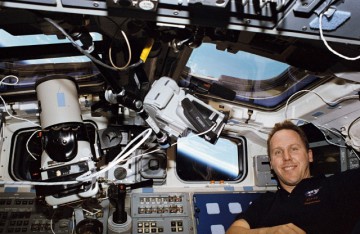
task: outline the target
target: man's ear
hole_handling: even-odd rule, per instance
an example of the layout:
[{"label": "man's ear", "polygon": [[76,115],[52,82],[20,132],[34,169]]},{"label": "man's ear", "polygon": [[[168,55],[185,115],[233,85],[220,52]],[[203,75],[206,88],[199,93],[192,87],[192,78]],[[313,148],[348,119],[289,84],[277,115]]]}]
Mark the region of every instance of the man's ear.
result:
[{"label": "man's ear", "polygon": [[309,148],[308,153],[309,162],[313,162],[313,153],[311,149],[310,150]]}]

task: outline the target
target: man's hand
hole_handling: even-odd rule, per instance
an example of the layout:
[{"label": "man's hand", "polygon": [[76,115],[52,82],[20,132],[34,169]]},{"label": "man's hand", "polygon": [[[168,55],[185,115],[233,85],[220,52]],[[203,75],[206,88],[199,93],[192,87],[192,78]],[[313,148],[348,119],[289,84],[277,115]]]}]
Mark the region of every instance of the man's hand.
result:
[{"label": "man's hand", "polygon": [[267,227],[255,229],[250,229],[250,227],[246,220],[242,219],[235,221],[227,231],[226,234],[306,234],[306,232],[297,226],[292,223],[270,227]]},{"label": "man's hand", "polygon": [[286,224],[272,227],[269,227],[266,233],[269,234],[307,234],[302,229],[292,223],[290,223]]}]

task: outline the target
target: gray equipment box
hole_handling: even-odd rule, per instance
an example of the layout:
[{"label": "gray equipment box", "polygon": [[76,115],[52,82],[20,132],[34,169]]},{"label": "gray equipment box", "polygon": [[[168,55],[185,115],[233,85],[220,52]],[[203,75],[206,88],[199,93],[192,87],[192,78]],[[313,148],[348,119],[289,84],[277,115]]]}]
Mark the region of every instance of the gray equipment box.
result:
[{"label": "gray equipment box", "polygon": [[254,160],[255,178],[255,185],[258,186],[276,186],[277,182],[274,176],[271,171],[269,160],[267,155],[257,155],[259,156],[255,156]]}]

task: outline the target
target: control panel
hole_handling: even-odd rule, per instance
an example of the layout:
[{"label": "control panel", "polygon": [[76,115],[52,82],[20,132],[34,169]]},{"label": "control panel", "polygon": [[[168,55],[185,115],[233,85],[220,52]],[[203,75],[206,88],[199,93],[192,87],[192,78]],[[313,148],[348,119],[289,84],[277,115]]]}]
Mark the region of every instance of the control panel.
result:
[{"label": "control panel", "polygon": [[58,208],[58,210],[53,210],[36,198],[34,193],[0,193],[0,233],[20,233],[24,234],[31,233],[39,233],[50,234],[54,233],[59,234],[66,234],[71,233],[73,229],[72,212],[70,209],[65,208]]},{"label": "control panel", "polygon": [[194,226],[191,217],[192,217],[190,199],[188,193],[133,193],[131,200],[131,207],[133,222],[133,233],[195,233]]}]

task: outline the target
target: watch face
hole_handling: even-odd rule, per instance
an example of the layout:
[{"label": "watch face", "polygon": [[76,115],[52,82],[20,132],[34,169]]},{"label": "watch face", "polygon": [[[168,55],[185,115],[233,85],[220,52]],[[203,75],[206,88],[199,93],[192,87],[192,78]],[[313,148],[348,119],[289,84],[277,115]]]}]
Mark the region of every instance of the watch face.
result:
[{"label": "watch face", "polygon": [[143,0],[145,1],[141,1],[139,4],[139,7],[144,10],[150,10],[154,9],[155,6],[153,2],[147,0]]}]

